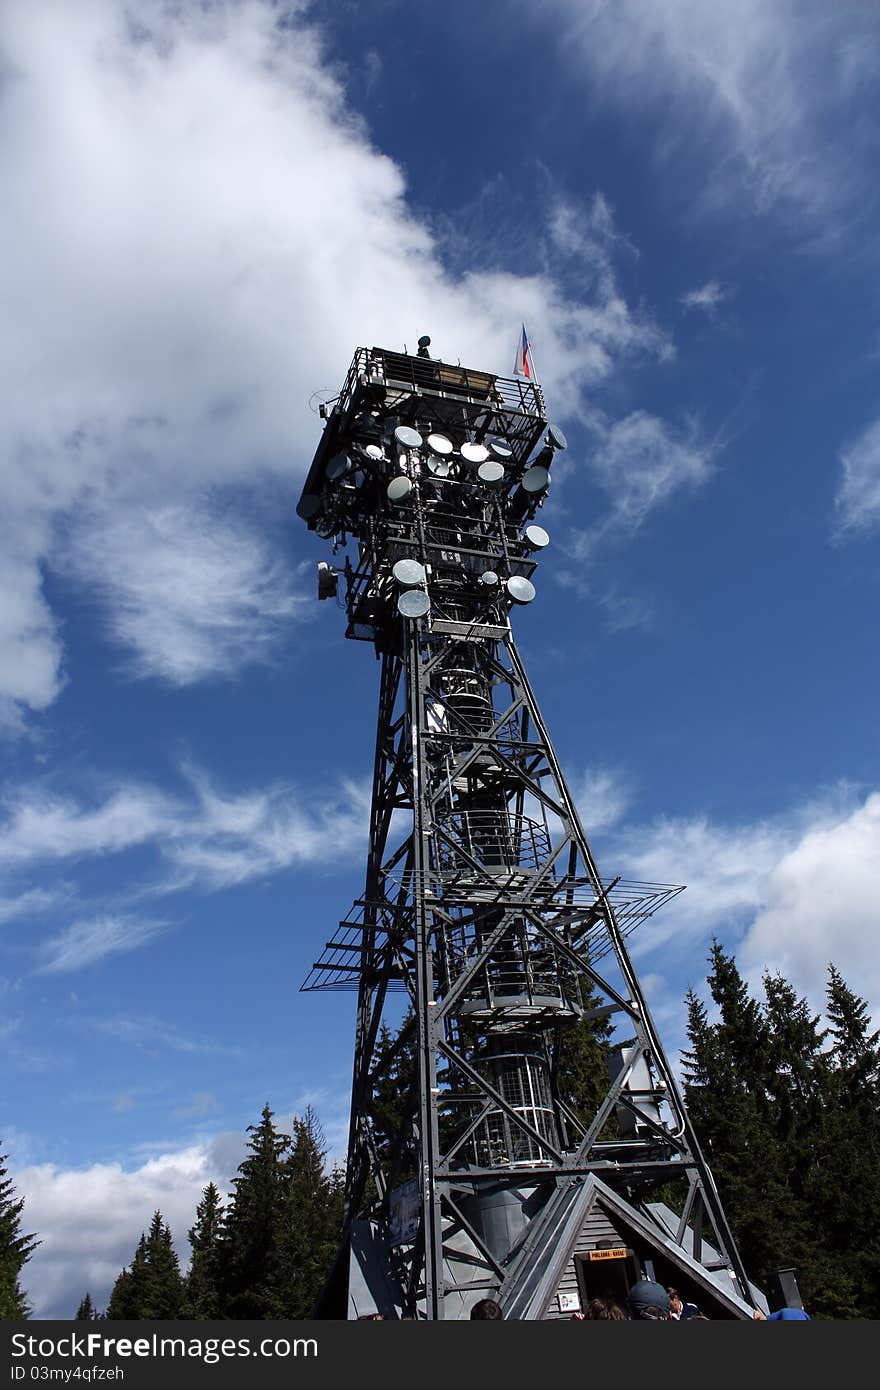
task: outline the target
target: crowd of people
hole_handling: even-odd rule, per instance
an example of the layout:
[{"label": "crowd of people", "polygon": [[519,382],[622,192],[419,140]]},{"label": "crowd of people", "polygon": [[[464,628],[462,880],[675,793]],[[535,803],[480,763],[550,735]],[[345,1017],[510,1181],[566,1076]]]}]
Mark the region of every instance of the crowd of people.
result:
[{"label": "crowd of people", "polygon": [[[645,1279],[638,1282],[629,1289],[625,1307],[621,1306],[613,1296],[596,1297],[590,1300],[585,1311],[572,1313],[571,1320],[615,1320],[684,1321],[709,1320],[694,1303],[684,1300],[674,1287],[665,1287],[655,1281]],[[503,1311],[496,1300],[483,1299],[472,1305],[470,1319],[503,1319]],[[757,1308],[753,1312],[754,1320],[810,1320],[809,1314],[802,1309],[783,1308],[766,1315]]]},{"label": "crowd of people", "polygon": [[[655,1281],[646,1279],[637,1282],[629,1290],[624,1308],[612,1295],[591,1298],[585,1311],[574,1312],[570,1320],[602,1320],[625,1321],[635,1320],[662,1321],[684,1321],[709,1320],[694,1303],[683,1300],[678,1291],[672,1286],[665,1287]],[[473,1320],[503,1320],[504,1315],[500,1304],[494,1299],[484,1298],[472,1305],[469,1317]],[[802,1309],[785,1307],[767,1315],[755,1307],[753,1314],[754,1320],[810,1320],[810,1315]],[[360,1320],[383,1320],[383,1314],[375,1312],[361,1315]]]}]

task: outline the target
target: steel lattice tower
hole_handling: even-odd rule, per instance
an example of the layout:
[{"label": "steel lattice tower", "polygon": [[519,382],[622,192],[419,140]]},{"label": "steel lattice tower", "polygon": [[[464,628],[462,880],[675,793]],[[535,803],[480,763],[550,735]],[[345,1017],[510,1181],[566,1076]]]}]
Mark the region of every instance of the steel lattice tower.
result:
[{"label": "steel lattice tower", "polygon": [[[434,361],[423,338],[417,354],[358,348],[339,396],[321,410],[327,422],[296,511],[319,536],[357,552],[340,566],[318,564],[319,597],[344,596],[348,637],[372,642],[382,665],[365,889],[302,988],[358,990],[344,1242],[318,1316],[353,1317],[377,1307],[387,1317],[464,1318],[478,1297],[498,1298],[508,1319],[562,1316],[590,1293],[599,1270],[625,1284],[645,1274],[698,1291],[717,1316],[749,1317],[754,1298],[626,947],[628,933],[679,888],[602,880],[512,635],[510,613],[535,597],[531,577],[549,536],[533,519],[549,490],[552,461],[566,440],[546,419],[538,385]],[[572,1113],[556,1085],[560,1042],[584,1014],[613,1024],[607,1091],[590,1123]],[[390,1121],[382,1108],[382,1083],[404,1056],[412,1063],[407,1096]],[[382,1026],[399,1020],[389,997],[403,990],[411,1007],[402,1031]],[[677,1211],[655,1197],[671,1181],[683,1194]]]}]

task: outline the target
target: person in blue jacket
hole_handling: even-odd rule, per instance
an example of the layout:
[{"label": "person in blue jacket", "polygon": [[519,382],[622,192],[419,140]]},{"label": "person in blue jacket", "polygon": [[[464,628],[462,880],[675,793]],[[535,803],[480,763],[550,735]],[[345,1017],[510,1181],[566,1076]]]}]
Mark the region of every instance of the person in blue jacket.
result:
[{"label": "person in blue jacket", "polygon": [[788,1307],[784,1307],[774,1312],[768,1314],[766,1320],[811,1320],[809,1314],[801,1308]]}]

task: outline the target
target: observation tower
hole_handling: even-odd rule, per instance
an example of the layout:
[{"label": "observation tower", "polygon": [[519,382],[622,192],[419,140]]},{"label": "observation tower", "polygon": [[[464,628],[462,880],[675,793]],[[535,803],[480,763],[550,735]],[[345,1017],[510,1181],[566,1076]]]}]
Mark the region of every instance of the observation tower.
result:
[{"label": "observation tower", "polygon": [[[618,1296],[642,1276],[673,1284],[713,1317],[751,1317],[755,1299],[627,950],[628,934],[681,889],[601,877],[512,633],[516,611],[535,599],[534,573],[551,537],[538,521],[565,438],[548,420],[537,384],[436,360],[422,337],[416,354],[358,347],[338,397],[320,408],[326,422],[296,511],[311,531],[333,545],[333,559],[318,563],[318,595],[344,606],[347,638],[372,644],[381,665],[365,891],[329,938],[302,989],[358,991],[343,1243],[316,1315],[466,1319],[474,1301],[493,1296],[509,1320],[569,1317],[597,1293]],[[608,1067],[588,1115],[566,1098],[565,1049],[593,1023]],[[388,1077],[397,1078],[396,1101],[389,1105]]]}]

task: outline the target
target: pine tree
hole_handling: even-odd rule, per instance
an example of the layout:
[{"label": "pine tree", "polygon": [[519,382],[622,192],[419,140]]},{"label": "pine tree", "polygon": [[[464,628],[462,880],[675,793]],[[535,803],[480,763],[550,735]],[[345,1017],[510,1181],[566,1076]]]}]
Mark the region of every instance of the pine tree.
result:
[{"label": "pine tree", "polygon": [[146,1235],[142,1231],[131,1265],[123,1269],[114,1284],[105,1315],[108,1320],[130,1320],[140,1318],[145,1295],[147,1275],[146,1266]]},{"label": "pine tree", "polygon": [[580,986],[583,1014],[578,1022],[561,1025],[558,1029],[554,1047],[553,1068],[554,1086],[561,1101],[570,1109],[585,1128],[589,1127],[608,1090],[609,1080],[609,1038],[613,1029],[606,1015],[591,1016],[600,1000],[585,980]]},{"label": "pine tree", "polygon": [[283,1160],[291,1137],[276,1130],[272,1120],[273,1113],[267,1103],[263,1108],[260,1125],[249,1126],[249,1155],[238,1168],[239,1176],[232,1181],[235,1191],[227,1209],[222,1240],[223,1316],[238,1319],[260,1319],[280,1316],[282,1273],[279,1248],[287,1205]]},{"label": "pine tree", "polygon": [[98,1315],[91,1300],[90,1293],[87,1291],[79,1306],[75,1315],[75,1320],[96,1320]]},{"label": "pine tree", "polygon": [[7,1173],[5,1156],[0,1153],[0,1319],[24,1319],[30,1316],[30,1309],[20,1285],[20,1276],[22,1268],[40,1242],[33,1234],[25,1235],[21,1234],[21,1216],[24,1205],[24,1198],[16,1198],[13,1184]]},{"label": "pine tree", "polygon": [[690,1050],[684,1054],[685,1098],[695,1129],[709,1161],[746,1267],[759,1282],[786,1262],[791,1201],[773,1118],[769,1085],[773,1078],[772,1036],[759,1004],[751,997],[733,959],[714,940],[709,957],[711,968],[707,981],[720,1014],[719,1022],[709,1024],[706,1009],[691,991],[687,996]]},{"label": "pine tree", "polygon": [[342,1186],[338,1172],[332,1179],[325,1174],[326,1141],[314,1110],[309,1106],[303,1117],[293,1120],[293,1144],[285,1165],[287,1196],[284,1231],[279,1249],[279,1257],[283,1280],[282,1316],[297,1319],[311,1318],[335,1256],[340,1235],[342,1211]]},{"label": "pine tree", "polygon": [[708,983],[721,1018],[710,1024],[707,1011],[692,990],[687,995],[689,1051],[684,1054],[685,1092],[690,1114],[710,1162],[747,1270],[760,1286],[778,1267],[795,1266],[803,1298],[815,1317],[880,1317],[880,1033],[871,1033],[867,1005],[851,992],[834,966],[829,969],[826,1030],[789,982],[779,975],[764,976],[765,1004],[752,999],[732,959],[714,942]]},{"label": "pine tree", "polygon": [[221,1317],[222,1297],[222,1240],[224,1212],[218,1189],[212,1181],[204,1190],[196,1211],[196,1220],[188,1235],[192,1251],[192,1260],[185,1284],[183,1316],[199,1320],[213,1320]]},{"label": "pine tree", "polygon": [[172,1235],[160,1212],[156,1210],[152,1220],[146,1247],[146,1265],[148,1273],[140,1317],[151,1320],[174,1319],[178,1317],[181,1309],[183,1286],[178,1258],[173,1245]]},{"label": "pine tree", "polygon": [[122,1271],[114,1285],[105,1315],[108,1320],[176,1319],[181,1313],[183,1289],[178,1260],[173,1244],[171,1233],[160,1212],[155,1211],[148,1234],[142,1233],[130,1267]]},{"label": "pine tree", "polygon": [[827,1256],[817,1268],[812,1293],[813,1306],[827,1317],[880,1318],[880,1049],[880,1032],[871,1032],[868,1004],[852,992],[834,966],[829,966],[826,1011],[832,1041],[825,1070],[826,1108],[822,1133],[823,1149],[812,1187],[813,1210]]}]

